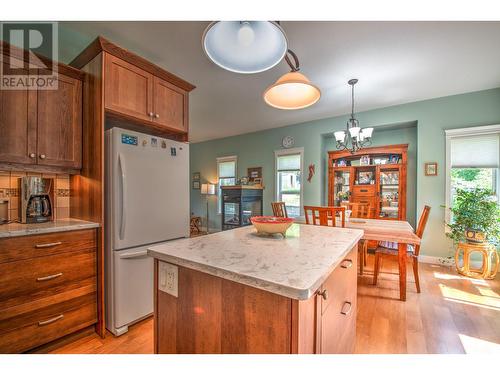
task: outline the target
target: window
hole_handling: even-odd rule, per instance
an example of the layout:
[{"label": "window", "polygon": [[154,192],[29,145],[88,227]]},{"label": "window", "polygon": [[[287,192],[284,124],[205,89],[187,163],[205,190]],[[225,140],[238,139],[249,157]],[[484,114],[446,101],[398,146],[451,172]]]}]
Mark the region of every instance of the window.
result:
[{"label": "window", "polygon": [[223,157],[217,158],[218,183],[217,192],[217,212],[220,214],[222,210],[222,199],[221,186],[234,185],[236,184],[237,166],[237,156],[229,156],[227,157]]},{"label": "window", "polygon": [[[449,207],[453,206],[455,199],[457,189],[470,189],[479,188],[492,190],[496,195],[498,201],[500,197],[499,190],[500,125],[494,125],[470,128],[446,130],[446,154],[447,158],[446,173],[446,201]],[[449,210],[446,210],[446,222],[452,220]]]},{"label": "window", "polygon": [[296,217],[301,215],[302,209],[302,180],[303,148],[297,148],[293,149],[275,151],[276,179],[276,201],[281,201],[285,202],[287,212],[290,217]]}]

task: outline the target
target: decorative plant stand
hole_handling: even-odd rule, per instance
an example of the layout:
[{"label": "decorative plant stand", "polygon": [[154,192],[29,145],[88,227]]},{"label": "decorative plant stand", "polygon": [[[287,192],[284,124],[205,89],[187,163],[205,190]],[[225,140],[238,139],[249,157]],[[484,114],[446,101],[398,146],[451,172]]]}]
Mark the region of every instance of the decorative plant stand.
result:
[{"label": "decorative plant stand", "polygon": [[[488,243],[475,244],[467,243],[459,243],[455,255],[455,262],[458,273],[468,277],[487,279],[492,279],[496,276],[499,266],[499,257],[496,248],[492,245]],[[482,258],[482,264],[481,268],[473,268],[470,263],[471,263],[470,258],[473,253],[479,253]],[[459,267],[459,257],[462,252],[463,254],[463,265]]]}]

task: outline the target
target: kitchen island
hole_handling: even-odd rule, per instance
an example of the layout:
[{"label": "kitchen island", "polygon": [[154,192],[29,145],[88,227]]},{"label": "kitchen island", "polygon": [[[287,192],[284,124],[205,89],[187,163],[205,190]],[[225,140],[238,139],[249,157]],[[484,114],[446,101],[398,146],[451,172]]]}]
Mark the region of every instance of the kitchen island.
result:
[{"label": "kitchen island", "polygon": [[258,235],[252,226],[193,238],[178,240],[149,248],[148,254],[155,258],[155,353],[349,353],[353,351],[355,340],[357,274],[357,244],[363,234],[362,230],[294,224],[288,229],[286,237]]}]

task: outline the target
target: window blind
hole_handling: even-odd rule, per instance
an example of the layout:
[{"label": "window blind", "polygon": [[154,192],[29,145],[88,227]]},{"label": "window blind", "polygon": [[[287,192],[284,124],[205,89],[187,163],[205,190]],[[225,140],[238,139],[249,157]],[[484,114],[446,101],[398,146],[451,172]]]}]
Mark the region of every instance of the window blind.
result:
[{"label": "window blind", "polygon": [[277,167],[278,171],[289,170],[300,170],[300,164],[301,155],[299,154],[295,154],[293,155],[288,155],[278,156],[277,161]]},{"label": "window blind", "polygon": [[457,137],[451,138],[451,166],[457,168],[499,168],[499,145],[499,133],[494,134],[490,134],[471,136]]},{"label": "window blind", "polygon": [[227,162],[219,162],[218,166],[219,170],[219,175],[218,173],[219,178],[235,177],[236,173],[236,162],[234,161],[229,161]]}]

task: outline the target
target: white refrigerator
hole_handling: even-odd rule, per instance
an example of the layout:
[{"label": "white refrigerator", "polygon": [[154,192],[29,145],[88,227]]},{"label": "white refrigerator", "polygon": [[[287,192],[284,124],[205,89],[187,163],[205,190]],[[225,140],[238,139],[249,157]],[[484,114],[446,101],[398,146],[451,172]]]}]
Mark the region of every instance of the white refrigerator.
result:
[{"label": "white refrigerator", "polygon": [[106,328],[117,336],[128,331],[128,325],[153,314],[153,260],[147,256],[147,248],[151,245],[178,238],[189,236],[189,148],[188,144],[114,127],[107,131],[105,139],[106,161],[105,238]]}]

